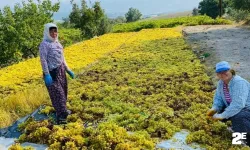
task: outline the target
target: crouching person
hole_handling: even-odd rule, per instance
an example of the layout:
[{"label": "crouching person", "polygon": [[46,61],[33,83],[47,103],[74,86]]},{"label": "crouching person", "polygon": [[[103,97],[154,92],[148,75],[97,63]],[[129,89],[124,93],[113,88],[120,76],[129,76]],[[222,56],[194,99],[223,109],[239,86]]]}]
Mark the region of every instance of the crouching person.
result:
[{"label": "crouching person", "polygon": [[[240,133],[246,132],[248,133],[247,140],[249,142],[250,124],[250,84],[248,81],[237,75],[236,75],[234,70],[232,70],[228,62],[223,61],[216,64],[216,70],[217,76],[220,80],[218,82],[216,92],[213,101],[213,105],[211,109],[207,112],[207,115],[211,117],[215,120],[231,120],[232,124],[232,130],[235,132],[242,132]],[[248,142],[247,143],[248,146],[250,143]]]}]

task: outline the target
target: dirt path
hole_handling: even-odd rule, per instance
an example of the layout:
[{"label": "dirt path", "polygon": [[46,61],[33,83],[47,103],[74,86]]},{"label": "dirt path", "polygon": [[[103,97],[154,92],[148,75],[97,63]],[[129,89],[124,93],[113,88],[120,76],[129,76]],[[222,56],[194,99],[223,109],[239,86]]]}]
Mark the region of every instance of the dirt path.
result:
[{"label": "dirt path", "polygon": [[233,69],[235,69],[237,74],[250,81],[250,30],[242,27],[238,27],[233,25],[217,25],[215,26],[208,25],[204,26],[198,26],[184,27],[183,32],[185,36],[187,41],[191,46],[194,52],[199,56],[205,55],[209,54],[210,56],[205,59],[205,63],[208,68],[208,74],[215,77],[214,68],[215,64],[219,61],[228,61],[231,65]]}]

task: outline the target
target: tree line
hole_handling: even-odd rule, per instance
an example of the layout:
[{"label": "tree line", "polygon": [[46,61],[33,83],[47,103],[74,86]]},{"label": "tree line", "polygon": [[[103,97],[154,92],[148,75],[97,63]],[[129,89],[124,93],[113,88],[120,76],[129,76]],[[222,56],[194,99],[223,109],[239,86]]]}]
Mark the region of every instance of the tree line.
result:
[{"label": "tree line", "polygon": [[[8,6],[6,6],[2,9],[0,9],[0,68],[26,59],[38,56],[38,47],[43,37],[44,24],[55,21],[53,19],[54,12],[58,12],[60,6],[60,2],[52,3],[52,0],[28,0],[14,5],[14,9],[12,9]],[[102,35],[111,31],[113,25],[121,23],[132,22],[142,19],[142,13],[137,8],[129,8],[128,12],[124,16],[120,16],[114,19],[108,18],[100,4],[100,2],[96,1],[91,5],[87,4],[86,0],[81,0],[79,5],[73,0],[71,0],[72,10],[68,17],[64,18],[62,23],[58,23],[60,35],[61,38],[63,33],[65,33],[64,42],[62,42],[65,46],[73,43],[73,39],[86,39]],[[249,16],[250,5],[250,1],[242,0],[222,0],[223,13],[232,15],[236,20],[242,20]],[[218,17],[220,9],[219,2],[221,0],[202,0],[199,4],[199,6],[193,10],[193,15],[203,15],[205,14],[214,18]]]},{"label": "tree line", "polygon": [[[60,6],[60,2],[52,3],[51,0],[29,0],[14,5],[14,9],[11,9],[10,6],[6,6],[2,9],[0,9],[0,68],[26,59],[38,56],[38,47],[43,37],[44,24],[50,22],[54,22],[53,17],[54,13],[59,11]],[[139,10],[134,8],[130,8],[123,18],[123,16],[118,17],[114,19],[109,19],[102,8],[100,2],[96,2],[92,5],[87,5],[86,0],[81,0],[80,6],[75,3],[74,0],[71,0],[72,10],[69,16],[63,19],[63,23],[57,23],[60,28],[59,32],[62,32],[61,28],[66,29],[71,29],[71,30],[64,32],[67,33],[71,32],[73,33],[72,29],[76,29],[77,29],[81,32],[82,38],[86,39],[91,38],[95,36],[99,36],[111,31],[113,25],[118,23],[122,23],[136,21],[140,19],[142,15]],[[74,32],[74,36],[77,36],[79,39],[79,35]],[[67,37],[73,38],[71,35]]]},{"label": "tree line", "polygon": [[[207,15],[213,18],[215,18],[219,16],[220,14],[220,8],[222,7],[222,12],[223,14],[231,17],[235,20],[238,21],[246,19],[249,15],[250,7],[250,1],[246,0],[203,0],[199,3],[198,8],[194,8],[192,13],[194,16],[197,15]],[[220,1],[222,4],[222,6],[221,7],[220,5]]]}]

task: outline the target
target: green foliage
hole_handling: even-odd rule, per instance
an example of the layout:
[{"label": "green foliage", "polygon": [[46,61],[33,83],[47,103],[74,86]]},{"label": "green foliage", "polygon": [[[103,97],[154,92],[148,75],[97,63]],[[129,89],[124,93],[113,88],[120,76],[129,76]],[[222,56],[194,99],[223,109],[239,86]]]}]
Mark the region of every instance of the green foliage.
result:
[{"label": "green foliage", "polygon": [[0,33],[0,60],[1,64],[5,64],[13,61],[17,61],[22,58],[20,58],[21,51],[20,51],[17,43],[18,39],[18,38],[16,35],[18,34],[16,29],[15,28],[15,19],[10,8],[11,7],[4,7],[2,11],[1,9],[0,16]]},{"label": "green foliage", "polygon": [[74,4],[73,0],[71,1],[72,5],[72,11],[69,16],[70,22],[74,24],[74,27],[81,29],[83,36],[85,36],[89,38],[96,36],[102,35],[110,31],[111,27],[109,23],[108,19],[100,5],[100,4],[101,3],[96,1],[92,7],[90,9],[87,5],[85,0],[82,0],[81,3],[81,9],[75,2]]},{"label": "green foliage", "polygon": [[22,4],[17,4],[14,6],[14,10],[11,10],[9,6],[5,6],[2,11],[1,9],[0,18],[0,63],[3,64],[19,61],[23,58],[36,57],[38,53],[38,48],[37,48],[43,37],[44,24],[53,21],[51,18],[54,12],[57,12],[59,8],[59,2],[54,4],[49,0],[39,1],[35,2],[32,0],[26,1],[28,2],[23,1]]},{"label": "green foliage", "polygon": [[59,29],[59,39],[61,44],[65,47],[66,47],[73,44],[74,43],[82,41],[83,39],[81,32],[81,30],[80,29],[68,28],[61,28],[63,29]]},{"label": "green foliage", "polygon": [[217,18],[215,17],[219,16],[219,5],[218,0],[202,0],[199,4],[198,9],[199,7],[199,12],[201,15],[205,15],[205,14],[213,18]]},{"label": "green foliage", "polygon": [[240,10],[234,9],[229,7],[228,9],[227,7],[227,14],[229,15],[229,19],[235,20],[237,22],[243,21],[248,19],[250,15],[248,11],[244,10]]},{"label": "green foliage", "polygon": [[138,9],[134,8],[130,7],[132,8],[129,8],[129,10],[125,15],[127,22],[134,22],[138,20],[140,20],[140,19],[142,15],[140,11]]},{"label": "green foliage", "polygon": [[228,20],[218,18],[216,19],[212,19],[211,17],[207,16],[196,16],[192,17],[184,17],[167,19],[157,20],[151,21],[153,20],[137,22],[122,24],[118,24],[113,26],[112,32],[125,32],[140,31],[141,29],[154,28],[170,28],[175,27],[181,25],[191,26],[196,25],[204,25],[213,24],[211,25],[220,24],[228,24],[232,23]]},{"label": "green foliage", "polygon": [[234,9],[246,11],[250,11],[250,7],[249,7],[250,5],[250,1],[248,0],[230,0],[231,4]]},{"label": "green foliage", "polygon": [[121,23],[125,23],[126,22],[126,18],[122,16],[120,16],[114,19],[109,19],[110,23],[114,25],[117,24]]},{"label": "green foliage", "polygon": [[81,16],[81,11],[79,7],[76,3],[73,3],[73,1],[71,1],[72,5],[72,11],[69,16],[70,23],[74,25],[73,26],[76,28],[80,28],[81,26],[80,27],[81,22],[80,24]]}]

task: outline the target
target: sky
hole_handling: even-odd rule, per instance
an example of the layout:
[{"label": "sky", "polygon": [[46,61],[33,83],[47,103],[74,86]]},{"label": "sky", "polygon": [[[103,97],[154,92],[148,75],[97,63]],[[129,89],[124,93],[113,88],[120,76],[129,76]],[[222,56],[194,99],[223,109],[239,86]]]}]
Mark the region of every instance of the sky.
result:
[{"label": "sky", "polygon": [[[201,0],[99,0],[101,3],[101,5],[107,14],[110,16],[114,15],[115,16],[124,15],[128,10],[131,7],[139,9],[140,11],[143,15],[147,15],[163,13],[171,13],[187,11],[191,10],[195,7],[198,7],[198,5]],[[55,19],[59,19],[62,17],[67,17],[68,15],[71,11],[71,7],[70,0],[59,0],[61,4],[61,7],[58,13],[56,13],[54,17]],[[0,0],[0,9],[7,5],[13,7],[15,3],[20,3],[23,1],[21,0]],[[74,0],[75,2],[80,4],[80,0]],[[88,1],[92,1],[92,3],[96,0],[86,0]],[[52,0],[53,2],[57,2],[57,0]]]}]

